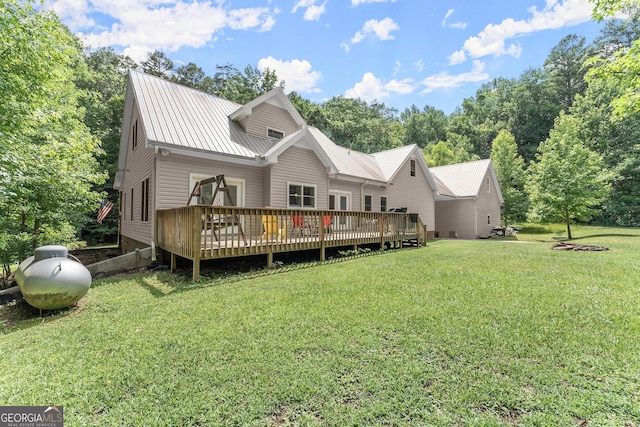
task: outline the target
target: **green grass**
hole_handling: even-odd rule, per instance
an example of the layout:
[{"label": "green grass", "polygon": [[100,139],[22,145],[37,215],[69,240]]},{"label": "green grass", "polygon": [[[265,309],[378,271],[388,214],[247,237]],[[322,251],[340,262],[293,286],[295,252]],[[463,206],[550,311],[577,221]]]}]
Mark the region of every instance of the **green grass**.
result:
[{"label": "green grass", "polygon": [[582,243],[611,247],[609,252],[553,252],[544,234],[519,234],[518,240],[436,241],[425,247],[245,279],[195,284],[171,274],[142,274],[96,281],[82,306],[53,316],[24,320],[19,306],[3,307],[0,314],[15,319],[0,337],[3,368],[0,378],[0,403],[7,405],[65,405],[65,425],[168,425],[317,425],[640,426],[640,229],[576,228],[575,237]]}]

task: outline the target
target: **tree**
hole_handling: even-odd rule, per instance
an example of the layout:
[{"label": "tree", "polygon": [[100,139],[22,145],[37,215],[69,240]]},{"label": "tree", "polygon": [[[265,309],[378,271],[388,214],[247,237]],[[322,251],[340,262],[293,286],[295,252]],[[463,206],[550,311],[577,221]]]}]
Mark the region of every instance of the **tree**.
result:
[{"label": "tree", "polygon": [[501,211],[504,224],[506,226],[511,222],[521,220],[525,218],[527,209],[527,198],[524,190],[526,178],[523,159],[518,153],[518,148],[514,136],[507,131],[501,131],[492,143],[492,149],[491,158],[503,198],[503,202]]},{"label": "tree", "polygon": [[86,111],[84,122],[89,128],[92,135],[100,141],[103,154],[96,156],[101,170],[109,173],[106,183],[94,185],[94,191],[107,194],[107,198],[116,205],[111,215],[107,216],[103,222],[99,224],[94,220],[87,222],[82,231],[82,239],[91,244],[95,244],[115,241],[117,237],[118,223],[117,207],[119,199],[119,192],[111,187],[117,170],[120,141],[120,136],[124,106],[127,73],[130,68],[137,68],[135,62],[128,57],[118,54],[111,48],[101,48],[90,52],[86,50],[84,54],[85,71],[76,70],[75,85],[82,90],[79,99],[79,103]]},{"label": "tree", "polygon": [[[636,39],[630,47],[624,47],[616,52],[613,59],[606,57],[600,57],[592,58],[589,62],[593,67],[586,75],[587,81],[591,82],[595,79],[602,79],[615,78],[624,92],[612,101],[613,111],[613,117],[619,119],[640,113],[640,93],[637,89],[640,85],[640,40]],[[594,5],[593,18],[600,21],[607,16],[612,16],[617,12],[623,10],[636,10],[637,4],[632,0],[590,0]]]},{"label": "tree", "polygon": [[609,184],[610,174],[605,170],[602,158],[584,146],[578,137],[578,127],[576,121],[572,116],[561,113],[557,119],[548,139],[540,145],[536,157],[537,161],[529,166],[529,179],[526,186],[530,199],[529,219],[533,221],[546,222],[562,221],[566,224],[568,239],[572,238],[570,223],[576,219],[586,221],[598,212],[598,208],[609,192]]},{"label": "tree", "polygon": [[544,67],[555,86],[559,102],[567,112],[570,107],[576,95],[584,93],[586,89],[587,85],[584,78],[586,72],[585,63],[590,55],[590,51],[586,46],[586,41],[585,37],[571,34],[564,37],[551,51],[544,63]]},{"label": "tree", "polygon": [[443,111],[430,106],[425,106],[421,111],[417,106],[413,105],[401,113],[400,119],[405,131],[405,139],[402,145],[416,144],[423,149],[429,144],[434,144],[439,141],[444,140],[446,136],[447,118]]},{"label": "tree", "polygon": [[188,64],[179,67],[175,70],[175,74],[172,79],[177,83],[194,88],[199,90],[203,90],[206,76],[205,72],[198,66],[194,63],[190,62]]},{"label": "tree", "polygon": [[171,79],[171,74],[174,68],[174,64],[172,60],[168,58],[164,52],[156,50],[149,53],[147,59],[141,63],[142,70],[146,73],[169,80]]},{"label": "tree", "polygon": [[353,99],[340,96],[331,99],[322,105],[323,116],[326,122],[325,126],[320,129],[337,144],[352,149],[368,153],[376,152],[402,146],[403,137],[402,128],[395,116],[396,110],[387,107],[381,103],[374,102],[370,104],[360,99]]},{"label": "tree", "polygon": [[592,81],[584,96],[578,96],[571,110],[578,124],[579,136],[586,146],[602,156],[606,167],[613,173],[612,190],[602,206],[601,219],[610,224],[633,226],[640,226],[640,158],[638,148],[638,141],[640,141],[640,115],[630,116],[611,121],[612,110],[611,102],[623,92],[615,79]]},{"label": "tree", "polygon": [[275,72],[267,69],[263,72],[256,67],[247,66],[242,73],[231,65],[216,66],[216,72],[211,83],[211,92],[219,97],[242,104],[246,104],[261,95],[273,89],[277,86],[284,87],[285,81],[279,81]]},{"label": "tree", "polygon": [[104,181],[105,174],[99,172],[94,155],[100,151],[99,144],[84,124],[84,109],[79,106],[80,92],[74,84],[74,70],[82,69],[81,45],[51,12],[34,10],[30,5],[10,0],[0,5],[0,39],[5,50],[0,51],[1,94],[11,108],[17,108],[10,114],[0,113],[0,131],[2,138],[0,153],[0,258],[5,274],[9,265],[27,256],[36,246],[47,243],[67,244],[73,241],[76,233],[84,223],[86,214],[96,208],[101,195],[92,190],[92,184]]}]

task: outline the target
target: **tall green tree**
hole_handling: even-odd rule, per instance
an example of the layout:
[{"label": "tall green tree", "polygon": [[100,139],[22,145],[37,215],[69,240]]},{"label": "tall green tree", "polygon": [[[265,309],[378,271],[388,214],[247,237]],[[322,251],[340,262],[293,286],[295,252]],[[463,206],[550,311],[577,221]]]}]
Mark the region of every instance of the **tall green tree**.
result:
[{"label": "tall green tree", "polygon": [[368,153],[377,152],[401,146],[403,140],[402,127],[396,117],[396,110],[387,107],[382,103],[374,102],[370,104],[360,99],[353,99],[340,96],[333,98],[321,105],[326,124],[321,130],[337,144],[352,149]]},{"label": "tall green tree", "polygon": [[550,79],[555,85],[559,103],[563,106],[566,112],[570,108],[576,95],[584,93],[586,89],[587,85],[584,78],[586,73],[585,63],[592,54],[586,43],[585,37],[571,34],[564,37],[551,51],[544,63],[544,67],[548,74]]},{"label": "tall green tree", "polygon": [[113,181],[117,170],[117,166],[126,87],[126,77],[129,69],[138,67],[136,63],[128,57],[118,54],[111,48],[102,48],[92,51],[85,51],[84,58],[86,66],[76,70],[75,85],[82,90],[78,103],[86,110],[84,121],[85,125],[89,127],[92,135],[100,141],[103,153],[97,157],[101,171],[105,171],[108,175],[106,182],[95,185],[94,190],[101,193],[106,193],[109,200],[115,204],[113,210],[100,224],[93,220],[89,221],[82,230],[82,238],[90,244],[111,243],[117,241],[118,223],[118,191],[113,189]]},{"label": "tall green tree", "polygon": [[174,68],[174,63],[164,52],[157,50],[149,52],[146,60],[141,63],[141,67],[144,72],[170,81]]},{"label": "tall green tree", "polygon": [[216,66],[216,72],[212,79],[211,86],[211,92],[219,97],[242,104],[246,104],[261,95],[277,87],[284,87],[285,81],[279,81],[275,71],[268,69],[261,71],[256,67],[246,66],[243,72],[228,64],[223,66]]},{"label": "tall green tree", "polygon": [[430,144],[434,144],[445,139],[447,127],[447,117],[443,111],[430,106],[425,106],[421,111],[417,106],[413,105],[411,107],[404,110],[399,117],[405,132],[405,138],[403,145],[417,144],[419,147],[423,148]]},{"label": "tall green tree", "polygon": [[525,193],[526,174],[525,173],[525,164],[523,159],[518,153],[518,148],[514,136],[507,131],[501,131],[492,143],[492,147],[491,158],[503,198],[503,204],[501,208],[502,217],[504,225],[506,226],[515,221],[519,221],[525,219],[527,210],[527,197]]},{"label": "tall green tree", "polygon": [[[635,115],[640,113],[640,92],[638,88],[640,84],[640,40],[636,39],[630,47],[623,47],[615,53],[613,59],[607,56],[593,58],[589,61],[592,66],[587,75],[587,81],[614,78],[623,90],[622,94],[612,101],[613,111],[613,117],[618,119]],[[637,11],[637,2],[630,0],[590,0],[594,5],[593,18],[600,21],[608,16],[612,16],[617,12],[625,10],[630,11]]]},{"label": "tall green tree", "polygon": [[544,223],[560,221],[566,223],[568,239],[572,238],[571,223],[576,220],[587,221],[597,214],[601,203],[605,200],[609,191],[610,174],[604,169],[604,162],[599,155],[585,147],[578,137],[578,125],[572,116],[561,113],[548,139],[541,144],[536,155],[537,161],[529,166],[529,179],[526,186],[526,190],[530,198],[530,206],[529,217],[531,221]]},{"label": "tall green tree", "polygon": [[[9,0],[0,5],[0,39],[5,50],[0,49],[0,68],[2,96],[15,111],[3,111],[0,115],[0,130],[2,145],[0,152],[0,252],[0,261],[6,270],[10,264],[26,257],[36,246],[47,243],[66,244],[72,242],[86,219],[86,214],[96,208],[101,195],[92,190],[92,184],[104,181],[105,174],[99,172],[95,155],[100,152],[99,143],[84,124],[84,109],[79,106],[80,91],[74,84],[74,71],[82,65],[81,45],[60,22],[52,12],[34,10],[30,4]],[[14,120],[15,115],[20,117],[19,121]],[[33,87],[24,86],[33,82]]]},{"label": "tall green tree", "polygon": [[586,146],[602,156],[606,167],[613,173],[612,190],[603,205],[600,219],[609,224],[632,226],[640,226],[640,159],[638,145],[640,138],[640,115],[633,115],[615,120],[611,120],[612,110],[611,102],[622,93],[623,89],[618,85],[615,79],[601,79],[592,81],[585,95],[577,97],[571,111],[578,124],[579,136]]}]

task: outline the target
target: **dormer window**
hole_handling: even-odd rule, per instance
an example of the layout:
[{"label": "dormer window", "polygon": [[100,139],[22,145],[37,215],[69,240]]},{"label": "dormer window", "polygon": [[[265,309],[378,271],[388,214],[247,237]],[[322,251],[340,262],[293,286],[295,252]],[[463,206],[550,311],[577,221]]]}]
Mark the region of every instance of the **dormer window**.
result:
[{"label": "dormer window", "polygon": [[284,132],[269,128],[267,130],[268,137],[272,138],[281,139],[285,136],[284,133]]}]

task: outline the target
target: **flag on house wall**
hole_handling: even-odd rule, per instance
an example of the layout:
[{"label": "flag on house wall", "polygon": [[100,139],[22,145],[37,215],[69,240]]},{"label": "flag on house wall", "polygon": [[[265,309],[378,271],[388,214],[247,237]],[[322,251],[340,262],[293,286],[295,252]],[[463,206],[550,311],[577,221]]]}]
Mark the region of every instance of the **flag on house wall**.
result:
[{"label": "flag on house wall", "polygon": [[102,223],[102,222],[109,213],[111,209],[112,209],[114,205],[111,201],[105,200],[103,200],[97,216],[97,221],[98,223]]}]

